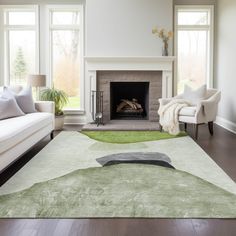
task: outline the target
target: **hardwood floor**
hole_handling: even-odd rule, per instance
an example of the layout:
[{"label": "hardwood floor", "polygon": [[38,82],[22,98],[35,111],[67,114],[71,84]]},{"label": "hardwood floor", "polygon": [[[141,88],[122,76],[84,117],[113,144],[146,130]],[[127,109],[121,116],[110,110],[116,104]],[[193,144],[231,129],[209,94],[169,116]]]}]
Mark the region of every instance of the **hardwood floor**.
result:
[{"label": "hardwood floor", "polygon": [[[158,236],[212,236],[236,236],[236,220],[206,219],[208,220],[200,219],[80,219],[52,219],[42,220],[38,219],[34,220],[24,219],[17,219],[3,220],[0,220],[0,236],[32,236],[36,235],[41,236],[72,236],[76,235],[83,236]],[[229,132],[215,125],[214,136],[210,136],[207,126],[199,126],[199,138],[197,142],[220,167],[236,182],[236,135]],[[49,138],[47,138],[36,146],[21,159],[17,162],[6,172],[0,178],[2,183],[4,182],[17,171],[39,151],[49,142]],[[68,126],[65,130],[78,130],[82,127],[74,126]],[[189,134],[193,136],[192,127],[188,127]]]}]

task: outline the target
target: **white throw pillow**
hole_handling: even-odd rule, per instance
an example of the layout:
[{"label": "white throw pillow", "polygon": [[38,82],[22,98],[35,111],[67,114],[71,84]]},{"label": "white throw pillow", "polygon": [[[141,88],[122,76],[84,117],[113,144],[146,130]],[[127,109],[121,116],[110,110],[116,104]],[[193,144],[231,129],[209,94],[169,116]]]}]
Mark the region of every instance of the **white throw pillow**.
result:
[{"label": "white throw pillow", "polygon": [[18,105],[23,112],[27,114],[36,112],[35,105],[33,100],[32,91],[31,87],[28,87],[23,89],[17,94],[12,91],[11,88],[5,87],[4,88],[4,92],[11,94],[15,97],[16,100]]},{"label": "white throw pillow", "polygon": [[24,114],[20,108],[19,107],[14,97],[15,96],[5,96],[3,95],[7,95],[3,92],[0,98],[0,120],[24,115]]},{"label": "white throw pillow", "polygon": [[203,85],[195,90],[194,90],[190,87],[187,85],[185,85],[183,96],[183,100],[184,99],[192,103],[192,105],[196,105],[200,102],[206,98],[207,90],[207,89],[206,85]]}]

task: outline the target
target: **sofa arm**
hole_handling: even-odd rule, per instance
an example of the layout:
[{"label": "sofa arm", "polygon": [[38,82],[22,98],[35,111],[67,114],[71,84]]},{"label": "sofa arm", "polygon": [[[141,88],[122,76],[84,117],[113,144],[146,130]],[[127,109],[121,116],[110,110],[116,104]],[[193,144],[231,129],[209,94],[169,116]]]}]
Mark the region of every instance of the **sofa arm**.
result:
[{"label": "sofa arm", "polygon": [[55,106],[53,101],[39,101],[35,102],[35,107],[37,111],[42,112],[53,113],[54,115],[55,111]]}]

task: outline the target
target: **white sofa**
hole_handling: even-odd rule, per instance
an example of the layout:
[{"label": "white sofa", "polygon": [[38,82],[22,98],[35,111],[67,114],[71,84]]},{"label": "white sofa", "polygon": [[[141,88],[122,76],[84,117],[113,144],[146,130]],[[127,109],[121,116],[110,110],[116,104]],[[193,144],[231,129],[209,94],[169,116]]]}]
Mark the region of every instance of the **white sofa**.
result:
[{"label": "white sofa", "polygon": [[30,149],[41,140],[47,136],[47,135],[51,135],[51,138],[53,138],[54,122],[54,102],[36,102],[35,105],[37,112],[18,117],[0,120],[0,173]]}]

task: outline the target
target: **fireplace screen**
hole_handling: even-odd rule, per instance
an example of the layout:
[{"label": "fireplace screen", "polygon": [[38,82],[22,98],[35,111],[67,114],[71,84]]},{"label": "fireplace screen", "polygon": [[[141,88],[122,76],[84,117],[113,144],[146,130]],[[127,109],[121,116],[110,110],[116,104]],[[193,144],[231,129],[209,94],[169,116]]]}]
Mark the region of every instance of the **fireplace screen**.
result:
[{"label": "fireplace screen", "polygon": [[149,101],[149,82],[111,82],[111,92],[110,90],[111,98],[111,119],[148,119]]}]

